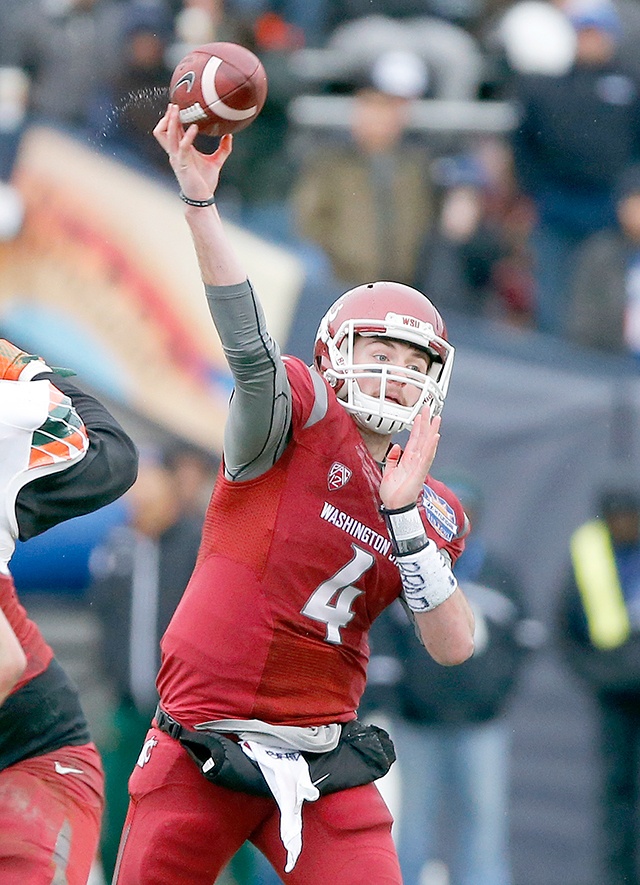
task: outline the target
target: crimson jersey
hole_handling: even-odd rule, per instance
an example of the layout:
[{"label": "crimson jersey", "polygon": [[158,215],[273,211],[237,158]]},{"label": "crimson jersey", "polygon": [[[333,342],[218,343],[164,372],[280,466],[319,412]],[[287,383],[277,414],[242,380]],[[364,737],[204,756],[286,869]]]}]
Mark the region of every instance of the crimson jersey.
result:
[{"label": "crimson jersey", "polygon": [[27,658],[27,665],[24,673],[13,689],[13,694],[28,682],[46,670],[53,657],[53,651],[44,639],[37,625],[29,619],[25,610],[18,599],[12,576],[0,574],[0,608],[6,617],[21,646]]},{"label": "crimson jersey", "polygon": [[37,757],[62,747],[80,746],[89,742],[89,732],[76,692],[35,623],[30,619],[17,597],[12,576],[0,574],[0,606],[26,654],[27,665],[24,673],[0,707],[0,772],[25,759]]},{"label": "crimson jersey", "polygon": [[[259,478],[240,482],[227,480],[221,470],[206,517],[200,553],[194,573],[162,641],[162,658],[158,687],[163,708],[186,725],[220,718],[257,719],[276,724],[308,726],[352,720],[364,689],[369,650],[366,636],[375,617],[401,594],[400,578],[380,508],[380,469],[369,453],[355,423],[320,376],[296,358],[286,358],[287,372],[292,391],[292,421],[290,442],[274,466]],[[455,559],[462,552],[465,517],[458,501],[442,484],[428,481],[422,506],[428,534]]]}]

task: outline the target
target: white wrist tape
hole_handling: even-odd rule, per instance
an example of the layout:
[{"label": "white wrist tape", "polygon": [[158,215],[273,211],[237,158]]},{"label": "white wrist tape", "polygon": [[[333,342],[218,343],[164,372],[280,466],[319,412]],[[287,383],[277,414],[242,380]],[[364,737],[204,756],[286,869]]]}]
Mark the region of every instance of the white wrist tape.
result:
[{"label": "white wrist tape", "polygon": [[404,597],[410,609],[416,613],[428,611],[438,606],[451,596],[457,587],[456,578],[440,553],[435,542],[429,540],[426,546],[416,553],[396,557],[396,562],[400,571]]}]

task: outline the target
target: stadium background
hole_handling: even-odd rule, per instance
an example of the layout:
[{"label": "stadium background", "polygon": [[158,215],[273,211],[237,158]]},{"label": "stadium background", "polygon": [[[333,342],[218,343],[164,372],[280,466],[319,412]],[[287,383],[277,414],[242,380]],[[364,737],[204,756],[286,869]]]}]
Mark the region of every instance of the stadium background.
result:
[{"label": "stadium background", "polygon": [[[229,378],[203,304],[199,280],[176,194],[46,127],[34,127],[24,140],[14,176],[27,205],[27,222],[16,239],[0,244],[0,332],[59,365],[69,366],[109,404],[139,442],[167,434],[219,450]],[[633,361],[595,356],[523,329],[499,330],[483,321],[448,315],[449,335],[458,348],[454,378],[445,411],[442,443],[434,470],[465,464],[490,492],[486,528],[497,548],[516,558],[536,615],[552,629],[552,612],[565,566],[569,533],[590,514],[591,497],[604,470],[618,463],[634,464],[640,451],[640,381]],[[516,885],[595,885],[595,763],[592,757],[593,716],[589,703],[557,659],[552,640],[533,657],[509,716],[514,735],[512,790],[512,844]],[[63,659],[68,659],[94,727],[100,728],[101,683],[90,659],[94,626],[80,604],[88,549],[115,514],[110,508],[83,528],[77,520],[31,544],[28,559],[19,548],[14,561],[17,583]],[[265,305],[271,330],[284,347],[296,311],[302,272],[294,256],[232,227]],[[298,324],[311,341],[317,317],[301,317]],[[54,609],[40,593],[58,590]],[[55,556],[61,545],[65,551],[63,564]]]}]

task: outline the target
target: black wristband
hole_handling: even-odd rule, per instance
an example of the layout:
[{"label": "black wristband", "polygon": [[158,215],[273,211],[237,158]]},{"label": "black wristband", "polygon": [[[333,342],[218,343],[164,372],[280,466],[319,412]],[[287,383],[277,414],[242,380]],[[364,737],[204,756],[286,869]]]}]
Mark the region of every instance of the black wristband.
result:
[{"label": "black wristband", "polygon": [[399,508],[387,508],[385,505],[381,504],[379,508],[380,511],[383,515],[387,514],[391,515],[395,515],[405,513],[411,511],[416,507],[416,503],[412,503]]},{"label": "black wristband", "polygon": [[215,196],[214,194],[206,200],[194,200],[188,197],[180,190],[179,195],[181,200],[190,206],[199,207],[207,207],[215,204]]},{"label": "black wristband", "polygon": [[391,509],[381,506],[380,510],[384,518],[393,545],[394,553],[398,556],[410,555],[418,552],[427,546],[429,540],[416,504],[411,504],[401,508]]}]

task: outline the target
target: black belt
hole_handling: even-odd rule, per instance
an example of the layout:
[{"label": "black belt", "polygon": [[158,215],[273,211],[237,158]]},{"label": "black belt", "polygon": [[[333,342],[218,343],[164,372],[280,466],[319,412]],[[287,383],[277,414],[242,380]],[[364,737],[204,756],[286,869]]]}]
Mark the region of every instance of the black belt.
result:
[{"label": "black belt", "polygon": [[154,717],[156,725],[159,729],[176,740],[179,740],[192,732],[180,724],[167,713],[158,705],[155,712]]},{"label": "black belt", "polygon": [[180,743],[198,766],[206,779],[230,789],[272,798],[272,794],[258,766],[245,755],[238,743],[222,735],[196,731],[183,726],[167,713],[158,705],[154,717],[157,728]]},{"label": "black belt", "polygon": [[[322,784],[320,792],[325,794],[369,783],[387,773],[395,758],[394,746],[387,733],[382,729],[353,720],[343,726],[340,742],[334,750],[318,754],[308,753],[306,757],[313,783]],[[258,766],[242,750],[238,743],[220,734],[192,730],[180,724],[157,705],[154,719],[158,728],[180,742],[207,780],[229,789],[274,798]]]}]

